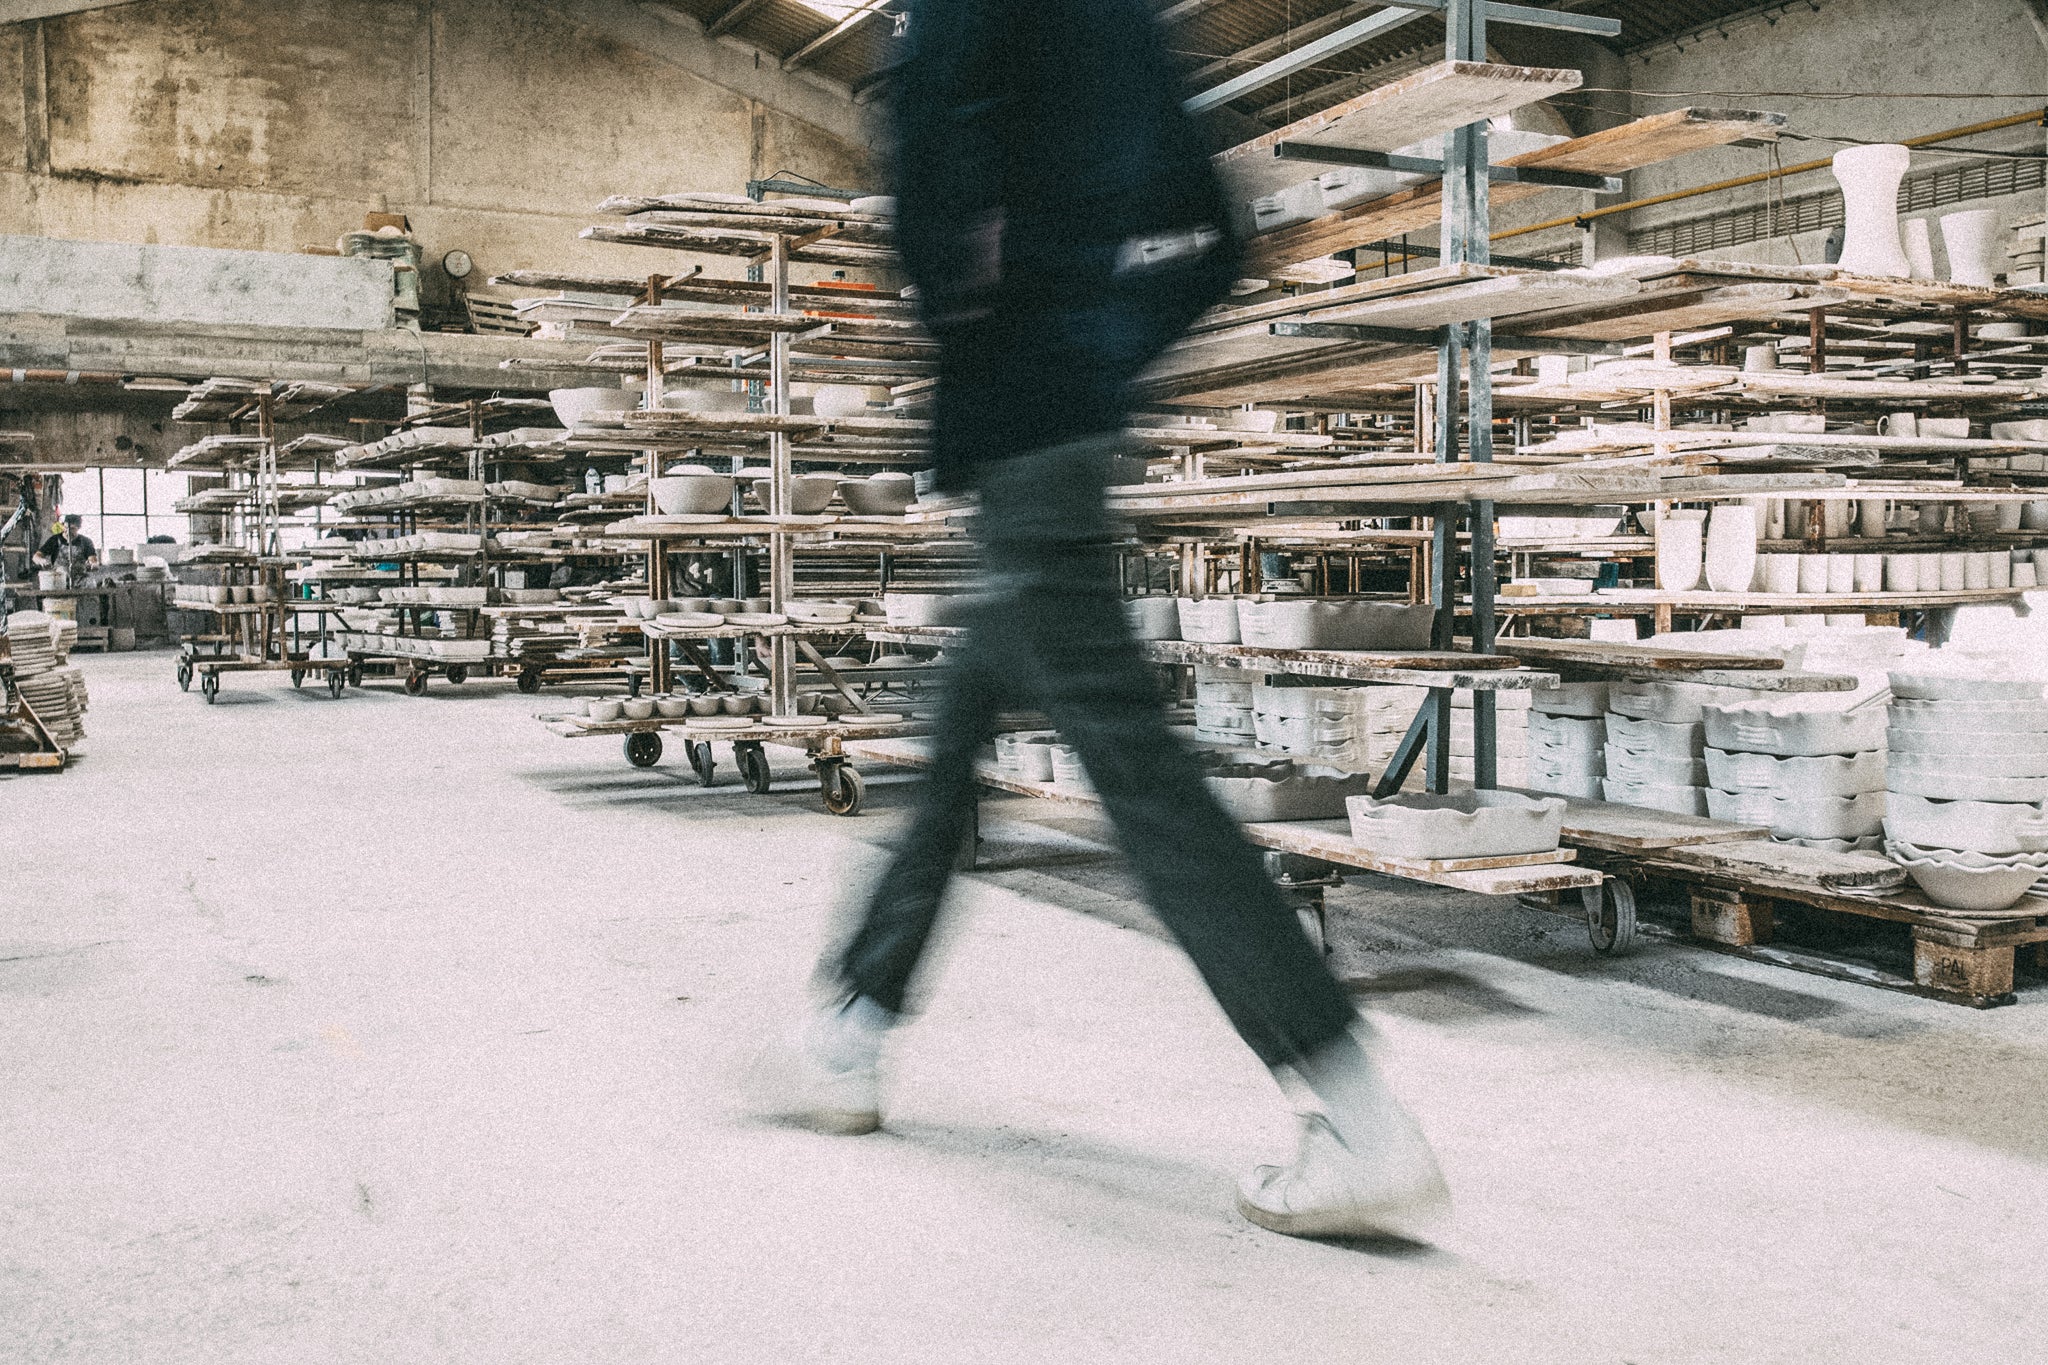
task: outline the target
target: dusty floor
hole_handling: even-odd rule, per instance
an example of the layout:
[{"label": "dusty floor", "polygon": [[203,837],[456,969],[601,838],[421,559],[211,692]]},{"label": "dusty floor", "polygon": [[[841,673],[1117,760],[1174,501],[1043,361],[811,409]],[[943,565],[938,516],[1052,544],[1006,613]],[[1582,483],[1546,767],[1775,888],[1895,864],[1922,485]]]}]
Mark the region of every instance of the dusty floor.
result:
[{"label": "dusty floor", "polygon": [[971,880],[925,1017],[899,1036],[887,1129],[870,1139],[829,1139],[751,1121],[735,1102],[734,1072],[794,999],[839,901],[874,869],[908,790],[877,775],[865,817],[829,818],[794,765],[781,795],[695,787],[678,761],[635,772],[610,742],[558,740],[509,687],[293,694],[279,677],[232,680],[217,707],[177,692],[164,654],[88,658],[90,754],[68,775],[0,780],[10,865],[0,905],[0,1360],[44,1362],[1209,1361],[1902,1362],[2021,1355],[2041,1313],[2048,1119],[2048,987],[1983,1014],[1655,942],[1629,961],[1596,961],[1573,922],[1507,905],[1350,887],[1336,897],[1344,972],[1366,978],[1400,1084],[1438,1142],[1460,1209],[1439,1246],[1407,1249],[1290,1242],[1238,1222],[1228,1195],[1239,1168],[1287,1149],[1291,1118],[1177,954],[1148,931],[1090,830],[1013,801],[991,811],[997,870]]}]

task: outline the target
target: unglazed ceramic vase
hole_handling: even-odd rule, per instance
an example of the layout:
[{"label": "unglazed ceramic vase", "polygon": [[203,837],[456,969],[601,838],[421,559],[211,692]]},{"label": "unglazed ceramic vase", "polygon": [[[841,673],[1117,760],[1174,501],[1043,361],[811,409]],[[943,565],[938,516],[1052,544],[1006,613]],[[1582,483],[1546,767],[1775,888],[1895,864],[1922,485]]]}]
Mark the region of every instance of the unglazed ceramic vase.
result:
[{"label": "unglazed ceramic vase", "polygon": [[1895,143],[1846,148],[1833,157],[1832,166],[1844,196],[1844,245],[1838,265],[1842,271],[1855,275],[1906,278],[1912,268],[1901,245],[1897,207],[1898,189],[1910,162],[1910,149]]},{"label": "unglazed ceramic vase", "polygon": [[1685,592],[1694,590],[1699,582],[1704,562],[1704,523],[1698,519],[1666,516],[1656,521],[1655,552],[1657,586],[1664,591]]},{"label": "unglazed ceramic vase", "polygon": [[1904,252],[1908,260],[1912,279],[1931,280],[1935,278],[1933,252],[1928,220],[1923,217],[1901,222]]},{"label": "unglazed ceramic vase", "polygon": [[1961,285],[1991,287],[1998,267],[1998,210],[1979,209],[1942,216],[1940,221],[1944,243],[1948,253],[1950,282]]},{"label": "unglazed ceramic vase", "polygon": [[1744,504],[1725,503],[1715,507],[1710,514],[1704,545],[1704,566],[1707,585],[1714,591],[1732,593],[1749,591],[1754,576],[1757,551],[1757,515],[1755,509]]}]

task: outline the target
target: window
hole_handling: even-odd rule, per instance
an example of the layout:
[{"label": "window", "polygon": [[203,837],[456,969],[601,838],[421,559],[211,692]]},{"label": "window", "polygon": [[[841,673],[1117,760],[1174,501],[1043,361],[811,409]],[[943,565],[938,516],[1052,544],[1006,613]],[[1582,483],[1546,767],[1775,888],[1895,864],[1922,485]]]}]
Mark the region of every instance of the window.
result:
[{"label": "window", "polygon": [[103,468],[63,476],[61,514],[81,514],[85,519],[83,530],[101,550],[140,546],[153,535],[184,536],[185,518],[173,511],[174,502],[183,495],[184,476],[158,470]]}]

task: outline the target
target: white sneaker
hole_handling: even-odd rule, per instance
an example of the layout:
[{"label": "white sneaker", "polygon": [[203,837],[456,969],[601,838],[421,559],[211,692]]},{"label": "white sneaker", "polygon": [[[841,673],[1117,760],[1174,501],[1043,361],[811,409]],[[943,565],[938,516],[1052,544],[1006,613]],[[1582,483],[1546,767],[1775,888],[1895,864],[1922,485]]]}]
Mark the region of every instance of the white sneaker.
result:
[{"label": "white sneaker", "polygon": [[1322,1114],[1305,1115],[1302,1142],[1295,1160],[1287,1166],[1260,1165],[1240,1182],[1238,1209],[1247,1220],[1278,1233],[1306,1237],[1416,1236],[1448,1213],[1449,1193],[1436,1160],[1419,1128],[1404,1113],[1369,1151],[1359,1152],[1347,1146]]},{"label": "white sneaker", "polygon": [[880,1128],[878,1056],[881,1032],[861,1027],[864,1021],[848,1020],[842,1007],[833,1006],[806,1017],[801,1026],[765,1051],[755,1069],[755,1086],[762,1109],[815,1131],[837,1135],[863,1135]]}]

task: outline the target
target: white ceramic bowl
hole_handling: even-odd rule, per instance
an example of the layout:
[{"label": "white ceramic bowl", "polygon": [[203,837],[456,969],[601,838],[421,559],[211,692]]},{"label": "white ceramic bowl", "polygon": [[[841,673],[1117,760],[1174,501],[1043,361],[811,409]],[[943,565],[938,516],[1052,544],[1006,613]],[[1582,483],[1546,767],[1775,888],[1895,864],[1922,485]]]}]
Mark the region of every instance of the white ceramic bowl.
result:
[{"label": "white ceramic bowl", "polygon": [[910,475],[897,473],[880,473],[863,480],[845,480],[839,483],[838,489],[850,512],[857,515],[902,515],[915,499],[914,481]]},{"label": "white ceramic bowl", "polygon": [[553,390],[548,394],[559,422],[566,428],[574,429],[589,413],[630,411],[639,407],[639,394],[620,388],[584,387]]},{"label": "white ceramic bowl", "polygon": [[620,704],[624,718],[632,720],[642,720],[651,719],[656,713],[656,701],[651,697],[637,697],[623,700]]},{"label": "white ceramic bowl", "polygon": [[609,723],[619,720],[622,714],[622,703],[615,699],[598,699],[590,702],[588,710],[589,719],[595,723]]},{"label": "white ceramic bowl", "polygon": [[1937,904],[1953,909],[1985,913],[2006,910],[2020,901],[2039,878],[2042,870],[2032,865],[1974,867],[1955,862],[1926,859],[1896,859],[1922,891]]},{"label": "white ceramic bowl", "polygon": [[655,697],[655,703],[658,714],[664,718],[681,718],[689,715],[688,697],[669,695]]},{"label": "white ceramic bowl", "polygon": [[706,515],[724,512],[730,508],[734,482],[732,476],[709,473],[661,476],[650,481],[649,488],[658,510],[662,515]]}]

